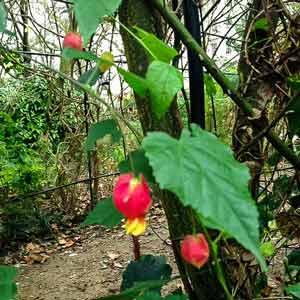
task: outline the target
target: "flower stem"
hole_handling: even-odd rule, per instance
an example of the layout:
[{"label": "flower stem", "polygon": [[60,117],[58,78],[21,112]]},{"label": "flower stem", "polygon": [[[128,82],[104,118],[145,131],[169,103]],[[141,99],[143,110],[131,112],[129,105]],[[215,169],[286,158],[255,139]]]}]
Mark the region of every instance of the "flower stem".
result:
[{"label": "flower stem", "polygon": [[138,236],[134,236],[132,235],[133,244],[133,248],[134,258],[135,260],[139,260],[141,256],[140,245],[139,239]]}]

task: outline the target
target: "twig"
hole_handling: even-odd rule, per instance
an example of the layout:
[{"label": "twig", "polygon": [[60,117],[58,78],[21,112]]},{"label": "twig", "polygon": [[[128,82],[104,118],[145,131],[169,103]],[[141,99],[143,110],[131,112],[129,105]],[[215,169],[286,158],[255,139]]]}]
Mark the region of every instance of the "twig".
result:
[{"label": "twig", "polygon": [[27,194],[13,196],[6,199],[7,202],[14,201],[18,200],[19,199],[29,198],[44,194],[47,194],[64,188],[81,183],[87,183],[91,181],[93,181],[97,179],[102,178],[113,176],[116,176],[120,174],[119,172],[115,172],[117,173],[102,174],[98,176],[79,180],[66,184],[63,185],[50,188],[39,191],[34,192]]},{"label": "twig", "polygon": [[[190,34],[174,13],[160,0],[150,0],[153,5],[178,34],[186,46],[198,54],[203,64],[207,70],[221,87],[224,93],[228,95],[241,109],[249,118],[255,119],[257,114],[249,102],[239,95],[233,84],[228,80],[217,66],[213,60],[211,60],[204,50]],[[300,161],[296,154],[290,149],[287,144],[278,137],[271,129],[263,133],[267,139],[280,154],[284,157],[298,170],[300,170]],[[264,128],[258,123],[252,125],[259,130],[264,130]]]}]

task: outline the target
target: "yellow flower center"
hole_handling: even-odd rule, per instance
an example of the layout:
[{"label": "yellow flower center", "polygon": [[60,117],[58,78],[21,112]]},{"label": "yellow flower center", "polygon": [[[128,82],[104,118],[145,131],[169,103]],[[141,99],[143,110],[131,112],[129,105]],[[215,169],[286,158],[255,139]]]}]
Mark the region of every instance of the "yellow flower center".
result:
[{"label": "yellow flower center", "polygon": [[125,227],[126,233],[132,235],[137,236],[141,235],[145,232],[147,225],[145,219],[140,217],[141,218],[129,219],[127,220],[125,224]]}]

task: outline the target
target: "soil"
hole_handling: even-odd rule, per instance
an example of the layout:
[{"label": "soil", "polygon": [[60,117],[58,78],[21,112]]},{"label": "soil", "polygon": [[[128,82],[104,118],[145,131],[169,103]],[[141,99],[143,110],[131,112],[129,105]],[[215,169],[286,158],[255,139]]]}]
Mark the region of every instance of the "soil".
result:
[{"label": "soil", "polygon": [[[15,257],[10,254],[6,263],[13,264],[19,268],[17,282],[19,295],[18,300],[90,300],[119,292],[122,279],[122,274],[131,259],[133,260],[132,238],[125,233],[122,227],[109,230],[99,226],[89,227],[84,229],[79,226],[58,234],[56,241],[40,241],[41,248],[45,250],[41,253],[38,245],[31,243],[23,247],[23,251],[18,254],[18,259],[11,261]],[[168,230],[162,210],[157,208],[151,218],[151,224],[148,228],[146,234],[140,238],[141,254],[165,255],[173,270],[172,276],[177,276],[178,272],[168,237]],[[275,297],[282,296],[282,289],[284,273],[282,260],[285,255],[282,251],[275,256],[270,266],[268,276],[268,285],[263,294],[268,297]],[[182,287],[182,282],[178,279],[171,282],[163,291],[168,293]],[[24,248],[31,248],[33,254],[28,256],[24,250]],[[44,254],[47,259],[44,260]]]},{"label": "soil", "polygon": [[[74,245],[66,249],[55,252],[43,263],[25,264],[19,264],[19,274],[17,280],[19,295],[19,300],[89,300],[101,296],[118,293],[121,284],[122,274],[128,263],[133,258],[131,237],[126,235],[122,228],[107,230],[97,227],[84,230],[80,229]],[[140,240],[142,254],[165,255],[173,269],[173,276],[177,274],[174,259],[170,245],[168,245],[168,232],[164,218],[156,215],[154,224]],[[174,290],[180,286],[180,281],[172,281],[171,286],[167,289]]]}]

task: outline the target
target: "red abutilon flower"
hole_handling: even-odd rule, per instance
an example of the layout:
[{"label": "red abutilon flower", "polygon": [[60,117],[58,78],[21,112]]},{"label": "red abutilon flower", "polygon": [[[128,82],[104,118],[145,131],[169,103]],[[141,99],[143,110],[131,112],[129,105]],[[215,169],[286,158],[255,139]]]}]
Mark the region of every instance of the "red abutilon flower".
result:
[{"label": "red abutilon flower", "polygon": [[181,254],[184,260],[197,268],[201,268],[208,260],[209,256],[209,246],[204,235],[205,234],[199,234],[195,235],[189,235],[185,236],[185,237],[181,244]]},{"label": "red abutilon flower", "polygon": [[63,41],[63,47],[66,48],[70,48],[75,49],[81,51],[83,50],[83,44],[81,36],[79,33],[71,32],[70,32],[66,34]]},{"label": "red abutilon flower", "polygon": [[143,175],[136,177],[131,173],[121,174],[115,186],[113,193],[113,201],[115,206],[117,210],[121,212],[127,219],[125,226],[127,233],[137,236],[143,234],[146,228],[145,215],[149,211],[152,202],[148,185]]}]

